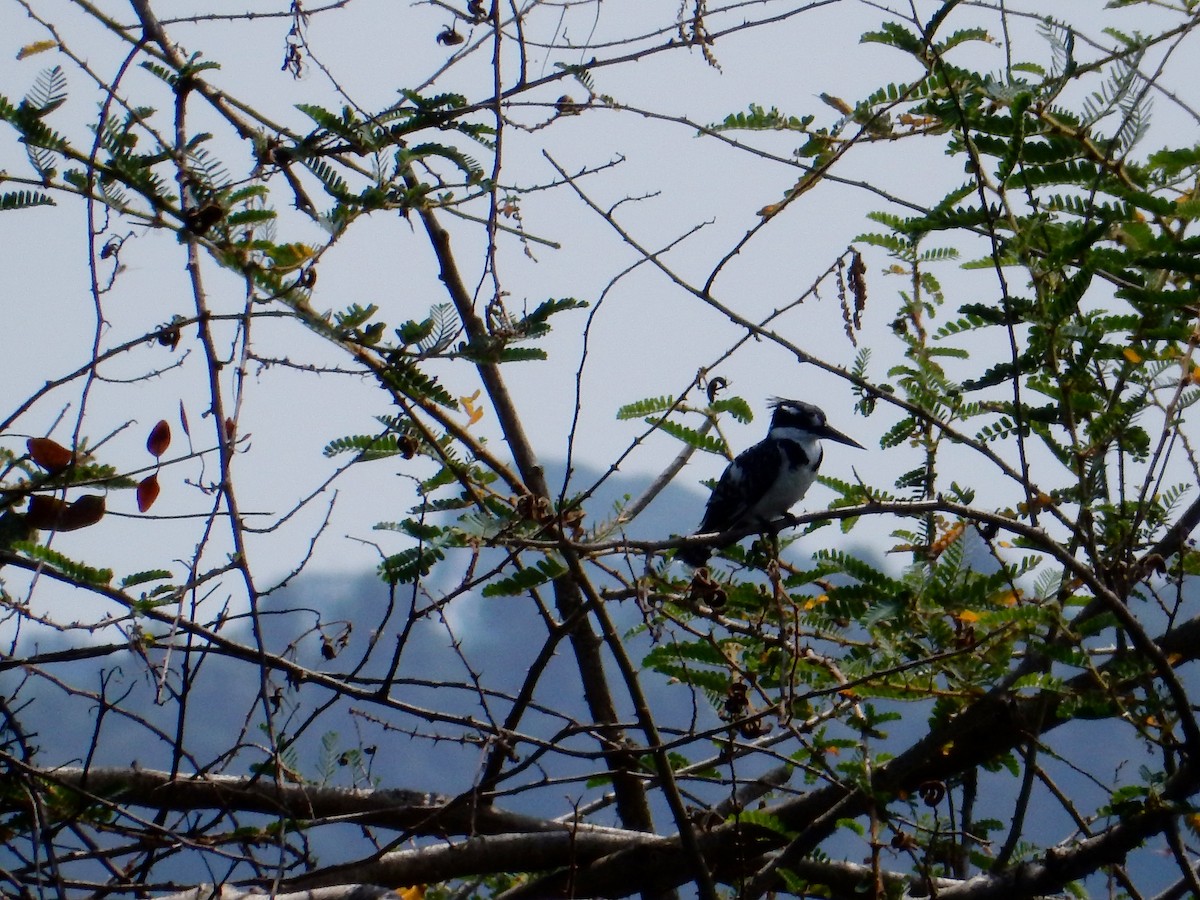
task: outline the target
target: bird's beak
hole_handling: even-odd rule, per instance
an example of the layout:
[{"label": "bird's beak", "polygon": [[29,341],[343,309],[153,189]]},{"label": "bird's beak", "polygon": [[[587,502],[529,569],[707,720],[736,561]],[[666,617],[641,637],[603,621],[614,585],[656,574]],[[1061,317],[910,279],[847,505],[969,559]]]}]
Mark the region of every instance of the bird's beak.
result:
[{"label": "bird's beak", "polygon": [[825,424],[818,433],[818,437],[835,441],[861,449],[866,449],[865,447],[846,435]]}]

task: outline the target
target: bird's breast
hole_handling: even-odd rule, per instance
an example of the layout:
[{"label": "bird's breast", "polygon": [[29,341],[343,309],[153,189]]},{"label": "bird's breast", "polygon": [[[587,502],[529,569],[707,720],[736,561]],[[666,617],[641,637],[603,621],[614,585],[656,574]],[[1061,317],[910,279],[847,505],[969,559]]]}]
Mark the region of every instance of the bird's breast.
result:
[{"label": "bird's breast", "polygon": [[817,440],[792,440],[784,439],[777,442],[780,455],[778,474],[751,512],[750,519],[774,519],[784,514],[803,497],[814,481],[821,459],[822,452]]}]

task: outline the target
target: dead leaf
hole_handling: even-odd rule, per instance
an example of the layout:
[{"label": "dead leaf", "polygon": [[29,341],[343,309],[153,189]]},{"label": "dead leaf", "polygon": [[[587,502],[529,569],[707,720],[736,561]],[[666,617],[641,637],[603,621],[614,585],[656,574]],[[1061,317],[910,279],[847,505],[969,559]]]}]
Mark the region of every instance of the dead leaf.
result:
[{"label": "dead leaf", "polygon": [[147,450],[155,457],[161,457],[169,447],[171,439],[171,432],[169,424],[166,420],[160,420],[151,430],[147,439]]},{"label": "dead leaf", "polygon": [[142,480],[138,485],[136,490],[138,511],[144,513],[153,505],[160,492],[160,486],[157,477],[157,473],[154,473]]},{"label": "dead leaf", "polygon": [[16,60],[22,60],[34,55],[56,48],[60,45],[57,40],[42,40],[22,46],[16,56]]},{"label": "dead leaf", "polygon": [[468,415],[468,428],[481,420],[484,414],[483,409],[475,406],[475,403],[481,395],[481,390],[477,389],[471,396],[460,396],[459,399]]},{"label": "dead leaf", "polygon": [[86,527],[96,524],[103,518],[106,510],[106,503],[104,495],[92,494],[84,494],[69,505],[65,519],[58,527],[59,531],[68,531]]},{"label": "dead leaf", "polygon": [[27,523],[34,528],[42,530],[71,531],[94,525],[102,519],[105,513],[105,500],[104,495],[86,494],[69,504],[58,498],[39,495],[35,495],[30,498],[26,519]]},{"label": "dead leaf", "polygon": [[43,530],[55,528],[61,518],[66,513],[67,505],[62,499],[40,495],[33,495],[29,500],[28,509],[26,516],[27,524],[36,529]]},{"label": "dead leaf", "polygon": [[30,457],[37,464],[51,474],[56,474],[67,468],[73,460],[73,453],[69,450],[50,438],[32,438],[27,441],[27,446]]}]

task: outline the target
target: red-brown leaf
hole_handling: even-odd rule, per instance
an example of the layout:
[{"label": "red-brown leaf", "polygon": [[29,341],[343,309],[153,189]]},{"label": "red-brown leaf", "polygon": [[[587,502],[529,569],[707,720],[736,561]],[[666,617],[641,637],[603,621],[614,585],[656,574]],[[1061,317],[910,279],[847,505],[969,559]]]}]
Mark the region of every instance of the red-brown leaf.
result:
[{"label": "red-brown leaf", "polygon": [[26,518],[27,524],[36,529],[45,530],[55,528],[66,511],[67,505],[63,500],[53,497],[38,495],[30,496]]},{"label": "red-brown leaf", "polygon": [[63,531],[75,530],[93,525],[102,519],[106,510],[106,503],[104,495],[90,494],[84,494],[70,504],[63,519],[58,526],[58,530]]},{"label": "red-brown leaf", "polygon": [[145,478],[138,484],[136,492],[138,508],[140,512],[145,513],[153,504],[157,498],[160,492],[160,487],[156,473]]},{"label": "red-brown leaf", "polygon": [[160,457],[168,449],[171,439],[171,432],[169,424],[166,420],[160,420],[153,428],[150,433],[147,440],[147,448],[150,453],[156,457]]},{"label": "red-brown leaf", "polygon": [[26,519],[27,524],[37,529],[46,530],[71,531],[94,525],[102,519],[105,513],[106,503],[103,495],[86,494],[69,504],[59,498],[40,495],[35,495],[30,498]]},{"label": "red-brown leaf", "polygon": [[49,438],[32,438],[27,441],[28,452],[34,462],[51,474],[56,474],[67,468],[73,460],[72,452],[55,441]]}]

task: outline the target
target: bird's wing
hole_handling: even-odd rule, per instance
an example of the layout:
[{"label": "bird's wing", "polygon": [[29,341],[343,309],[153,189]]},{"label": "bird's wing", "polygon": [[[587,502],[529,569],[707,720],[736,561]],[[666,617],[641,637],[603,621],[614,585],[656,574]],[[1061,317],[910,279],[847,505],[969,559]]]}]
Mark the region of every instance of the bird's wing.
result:
[{"label": "bird's wing", "polygon": [[721,476],[708,501],[700,528],[700,533],[722,532],[747,523],[743,520],[770,488],[778,473],[781,463],[778,448],[770,441],[763,441],[749,448],[738,455]]}]

